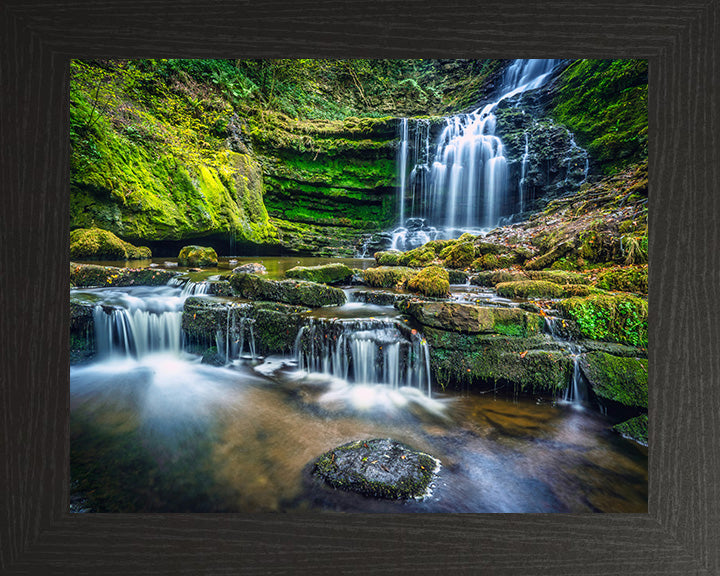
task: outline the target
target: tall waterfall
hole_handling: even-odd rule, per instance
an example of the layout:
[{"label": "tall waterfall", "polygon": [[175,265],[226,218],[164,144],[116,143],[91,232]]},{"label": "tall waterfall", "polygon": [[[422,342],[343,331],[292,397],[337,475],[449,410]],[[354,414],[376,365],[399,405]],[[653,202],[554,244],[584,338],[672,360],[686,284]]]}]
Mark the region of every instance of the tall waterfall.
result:
[{"label": "tall waterfall", "polygon": [[434,157],[430,160],[429,123],[421,120],[410,131],[408,118],[401,119],[401,140],[399,152],[399,206],[398,211],[400,226],[405,226],[408,216],[423,218],[431,225],[445,228],[445,236],[457,236],[461,230],[494,227],[501,217],[525,206],[520,182],[520,206],[508,205],[507,191],[517,190],[519,186],[510,186],[503,142],[495,134],[496,118],[493,112],[500,102],[523,92],[541,87],[549,78],[558,60],[515,60],[506,70],[502,84],[502,93],[498,99],[475,111],[446,118],[444,128],[437,139]]},{"label": "tall waterfall", "polygon": [[295,346],[295,357],[301,370],[320,373],[358,384],[385,384],[392,388],[409,387],[418,389],[429,397],[431,393],[431,383],[428,344],[418,332],[414,333],[398,323],[390,320],[369,319],[348,321],[330,320],[318,320],[300,329]]}]

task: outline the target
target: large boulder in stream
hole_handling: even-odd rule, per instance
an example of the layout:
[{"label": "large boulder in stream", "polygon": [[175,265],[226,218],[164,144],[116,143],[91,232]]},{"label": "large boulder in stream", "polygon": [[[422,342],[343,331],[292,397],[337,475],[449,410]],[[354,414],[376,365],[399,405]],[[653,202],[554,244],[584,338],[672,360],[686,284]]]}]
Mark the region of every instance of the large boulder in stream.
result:
[{"label": "large boulder in stream", "polygon": [[230,282],[233,289],[238,296],[253,300],[270,301],[312,307],[318,307],[344,304],[346,301],[345,294],[342,290],[322,284],[312,282],[293,280],[274,281],[265,279],[253,274],[231,274]]},{"label": "large boulder in stream", "polygon": [[70,258],[76,260],[122,260],[145,259],[151,258],[151,250],[146,247],[137,247],[121,239],[111,232],[97,228],[73,230],[70,234]]},{"label": "large boulder in stream", "polygon": [[615,356],[605,352],[595,351],[580,355],[580,366],[599,402],[613,409],[616,403],[624,407],[648,410],[648,360],[644,358],[623,357]]},{"label": "large boulder in stream", "polygon": [[185,267],[215,267],[218,263],[218,257],[216,251],[211,247],[206,247],[195,245],[189,245],[182,248],[178,256],[178,265]]},{"label": "large boulder in stream", "polygon": [[366,496],[388,499],[406,499],[424,496],[440,464],[438,460],[427,454],[417,451],[402,443],[389,439],[355,440],[324,453],[314,462],[313,473],[334,488],[359,493]]},{"label": "large boulder in stream", "polygon": [[70,282],[72,287],[88,287],[131,286],[136,285],[155,286],[164,285],[181,273],[154,268],[143,268],[135,269],[72,263],[70,262]]},{"label": "large boulder in stream", "polygon": [[348,283],[351,279],[353,275],[353,271],[347,266],[341,263],[336,263],[327,265],[311,266],[297,266],[286,271],[285,276],[288,278],[326,284],[337,284]]}]

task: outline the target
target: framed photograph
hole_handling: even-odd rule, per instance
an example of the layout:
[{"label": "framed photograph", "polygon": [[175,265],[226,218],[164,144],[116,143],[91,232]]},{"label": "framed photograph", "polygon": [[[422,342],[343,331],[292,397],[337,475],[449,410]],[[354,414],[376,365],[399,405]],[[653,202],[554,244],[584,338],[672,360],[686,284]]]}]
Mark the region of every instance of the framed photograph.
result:
[{"label": "framed photograph", "polygon": [[[714,388],[712,261],[717,112],[716,75],[717,2],[676,6],[536,5],[489,5],[481,16],[471,7],[449,6],[443,16],[426,3],[403,15],[389,6],[307,7],[305,12],[274,6],[142,8],[142,20],[126,6],[10,5],[2,11],[2,179],[9,198],[3,219],[6,266],[25,272],[3,274],[3,341],[8,342],[3,371],[4,494],[0,565],[7,574],[199,573],[411,572],[574,574],[700,574],[720,571]],[[439,40],[436,31],[449,25],[459,33]]]}]

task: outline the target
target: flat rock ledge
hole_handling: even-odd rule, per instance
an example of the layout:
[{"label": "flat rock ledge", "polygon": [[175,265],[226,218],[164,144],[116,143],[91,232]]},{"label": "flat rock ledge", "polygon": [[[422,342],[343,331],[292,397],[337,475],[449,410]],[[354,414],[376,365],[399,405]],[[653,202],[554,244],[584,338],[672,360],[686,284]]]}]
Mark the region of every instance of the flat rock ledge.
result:
[{"label": "flat rock ledge", "polygon": [[423,496],[440,466],[440,461],[427,454],[415,450],[406,445],[390,439],[355,440],[324,453],[316,460],[313,467],[313,473],[332,487],[378,498],[401,500]]}]

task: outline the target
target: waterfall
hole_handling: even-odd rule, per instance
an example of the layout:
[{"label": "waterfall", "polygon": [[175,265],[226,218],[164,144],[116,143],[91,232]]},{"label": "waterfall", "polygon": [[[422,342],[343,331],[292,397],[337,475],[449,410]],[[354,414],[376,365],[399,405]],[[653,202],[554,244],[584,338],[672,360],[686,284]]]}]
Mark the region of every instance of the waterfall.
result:
[{"label": "waterfall", "polygon": [[[219,329],[216,331],[215,342],[218,353],[223,354],[226,362],[249,355],[251,361],[255,361],[257,357],[254,333],[254,325],[256,321],[243,315],[238,317],[238,311],[243,312],[245,307],[237,307],[232,304],[226,307],[226,314],[225,331]],[[247,352],[245,351],[246,343],[248,348]]]},{"label": "waterfall", "polygon": [[[399,163],[399,223],[404,229],[408,216],[426,219],[429,224],[444,227],[444,237],[457,237],[462,231],[496,226],[502,216],[515,212],[519,206],[509,204],[508,191],[517,189],[509,186],[507,161],[501,139],[495,135],[496,118],[493,112],[500,102],[529,90],[540,88],[551,76],[558,60],[515,60],[506,70],[502,84],[503,92],[498,99],[470,113],[445,118],[445,126],[437,139],[433,159],[430,154],[430,129],[428,120],[416,120],[410,128],[408,118],[402,118],[400,125],[401,139]],[[519,202],[520,212],[524,209],[524,195],[521,181]],[[529,153],[526,134],[526,148],[523,163],[523,179]],[[414,147],[410,146],[410,133],[414,135]],[[412,154],[415,163],[407,163]],[[399,227],[396,231],[402,237],[403,233]]]},{"label": "waterfall", "polygon": [[300,370],[323,374],[357,384],[384,384],[394,389],[409,387],[417,389],[431,397],[429,350],[427,343],[420,333],[411,331],[395,321],[374,319],[345,321],[319,319],[303,327],[298,334],[295,345],[295,356]]},{"label": "waterfall", "polygon": [[572,336],[565,328],[565,322],[558,318],[547,316],[545,318],[545,326],[547,333],[563,347],[573,359],[573,372],[570,380],[563,393],[562,401],[571,405],[576,408],[582,408],[583,404],[588,400],[587,388],[584,382],[579,362],[581,351],[580,347],[572,341]]},{"label": "waterfall", "polygon": [[518,188],[519,192],[519,210],[522,214],[524,210],[525,196],[526,182],[527,164],[529,153],[529,141],[527,131],[524,135],[525,143],[525,147],[521,167],[521,175]]},{"label": "waterfall", "polygon": [[141,357],[154,352],[167,351],[179,354],[181,348],[181,326],[182,310],[155,312],[138,308],[115,308],[99,305],[94,308],[94,316],[97,351],[99,355],[119,355]]}]

